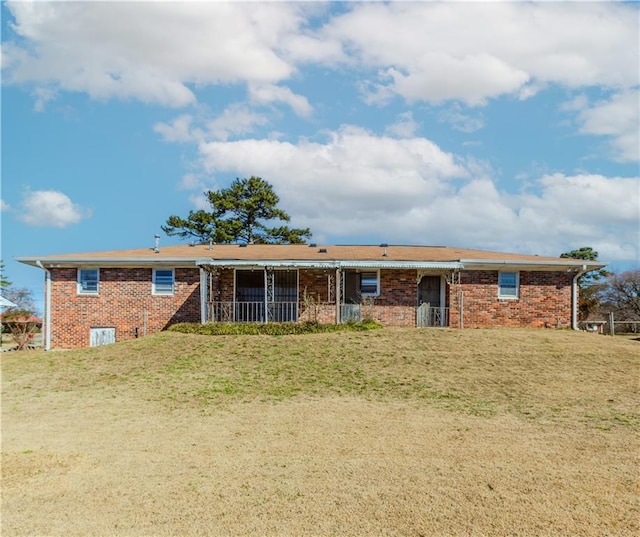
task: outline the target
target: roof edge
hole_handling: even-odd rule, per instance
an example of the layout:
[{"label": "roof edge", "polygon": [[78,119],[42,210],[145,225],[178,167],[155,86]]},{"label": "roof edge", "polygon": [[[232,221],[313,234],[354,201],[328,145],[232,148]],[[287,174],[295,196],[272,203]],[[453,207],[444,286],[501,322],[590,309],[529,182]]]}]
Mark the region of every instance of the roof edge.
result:
[{"label": "roof edge", "polygon": [[193,266],[196,262],[196,258],[180,258],[182,257],[166,258],[89,258],[77,259],[69,258],[54,258],[42,256],[44,257],[16,257],[15,260],[22,263],[38,267],[38,261],[48,268],[69,266],[70,267],[83,265],[84,266],[114,266],[131,265],[135,266],[165,264],[173,264],[187,266]]},{"label": "roof edge", "polygon": [[196,261],[197,266],[228,267],[280,267],[303,268],[323,268],[330,269],[353,268],[397,268],[420,269],[435,269],[448,270],[463,269],[462,263],[456,262],[439,262],[364,260],[360,261],[332,260],[323,261],[305,260],[241,260],[229,259],[225,260],[204,258]]},{"label": "roof edge", "polygon": [[542,267],[546,266],[561,267],[572,267],[579,268],[586,266],[591,270],[603,268],[609,264],[605,262],[598,262],[569,258],[559,258],[556,260],[526,260],[472,259],[461,259],[460,262],[468,268],[473,265],[510,266],[523,266]]}]

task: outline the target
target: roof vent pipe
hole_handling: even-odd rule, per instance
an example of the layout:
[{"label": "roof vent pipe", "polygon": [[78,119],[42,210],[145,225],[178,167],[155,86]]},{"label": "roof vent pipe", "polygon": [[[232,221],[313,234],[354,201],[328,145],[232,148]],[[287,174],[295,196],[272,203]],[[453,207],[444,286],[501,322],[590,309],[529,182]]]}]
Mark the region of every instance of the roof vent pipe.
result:
[{"label": "roof vent pipe", "polygon": [[155,238],[154,253],[159,253],[160,251],[160,236],[156,234],[154,237]]},{"label": "roof vent pipe", "polygon": [[211,238],[209,239],[208,250],[212,250],[212,245],[213,243]]}]

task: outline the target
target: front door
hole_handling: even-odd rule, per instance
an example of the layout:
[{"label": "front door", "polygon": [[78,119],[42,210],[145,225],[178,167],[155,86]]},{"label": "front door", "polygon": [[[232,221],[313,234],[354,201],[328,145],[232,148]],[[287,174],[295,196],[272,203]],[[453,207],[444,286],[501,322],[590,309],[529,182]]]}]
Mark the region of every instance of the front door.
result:
[{"label": "front door", "polygon": [[418,286],[418,294],[417,325],[419,327],[439,326],[441,323],[441,276],[423,276]]},{"label": "front door", "polygon": [[419,284],[418,293],[418,304],[420,305],[426,303],[430,304],[431,307],[440,307],[441,293],[441,276],[423,276]]},{"label": "front door", "polygon": [[265,288],[266,286],[264,270],[236,270],[235,276],[236,282],[235,322],[263,322],[265,319],[264,315],[265,303]]}]

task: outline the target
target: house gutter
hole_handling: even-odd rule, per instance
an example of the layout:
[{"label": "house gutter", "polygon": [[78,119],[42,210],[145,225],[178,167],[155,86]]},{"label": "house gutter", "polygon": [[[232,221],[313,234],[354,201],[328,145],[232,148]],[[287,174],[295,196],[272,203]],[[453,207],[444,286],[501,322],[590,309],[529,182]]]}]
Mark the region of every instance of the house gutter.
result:
[{"label": "house gutter", "polygon": [[229,259],[225,260],[219,259],[199,259],[195,264],[199,266],[246,268],[309,268],[332,269],[369,269],[373,268],[396,269],[431,269],[452,270],[465,268],[461,262],[431,262],[409,261],[380,261],[376,260],[362,261],[334,260],[319,261],[315,260],[245,260]]},{"label": "house gutter", "polygon": [[571,325],[573,330],[580,330],[577,323],[578,311],[578,299],[579,295],[578,280],[581,276],[587,272],[587,265],[583,264],[580,270],[576,274],[573,278],[572,283],[572,320]]},{"label": "house gutter", "polygon": [[45,337],[45,350],[47,351],[51,349],[51,275],[49,270],[45,268],[40,260],[36,260],[36,265],[40,268],[45,271],[45,294],[44,315]]},{"label": "house gutter", "polygon": [[[542,261],[534,260],[526,260],[472,259],[461,259],[460,262],[468,268],[472,268],[474,265],[479,266],[483,266],[502,267],[506,266],[515,267],[526,267],[558,270],[559,268],[576,269],[583,269],[586,265],[582,263],[571,262],[571,260],[546,260]],[[607,263],[590,263],[588,270],[603,268]]]},{"label": "house gutter", "polygon": [[114,258],[52,258],[44,259],[28,257],[19,257],[15,260],[30,265],[40,267],[42,261],[46,262],[50,267],[61,268],[84,266],[119,267],[127,266],[134,267],[149,266],[168,265],[182,267],[193,267],[195,260],[194,258],[180,258],[176,257],[168,258],[152,258],[148,257],[134,258],[122,258],[118,259]]}]

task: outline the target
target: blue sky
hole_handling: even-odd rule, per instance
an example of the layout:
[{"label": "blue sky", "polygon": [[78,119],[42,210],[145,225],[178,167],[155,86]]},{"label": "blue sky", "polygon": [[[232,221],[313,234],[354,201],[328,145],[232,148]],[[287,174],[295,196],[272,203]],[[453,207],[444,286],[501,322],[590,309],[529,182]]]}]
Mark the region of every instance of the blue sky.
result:
[{"label": "blue sky", "polygon": [[2,253],[6,276],[17,286],[31,288],[40,301],[44,274],[14,261],[14,257],[148,247],[157,232],[163,245],[178,243],[159,229],[170,215],[186,216],[191,209],[206,208],[203,192],[226,187],[236,177],[260,176],[272,184],[295,227],[311,227],[314,243],[432,244],[551,255],[590,245],[618,272],[640,266],[640,98],[639,5],[614,2],[475,2],[471,3],[395,2],[228,2],[3,2],[2,7]]}]

